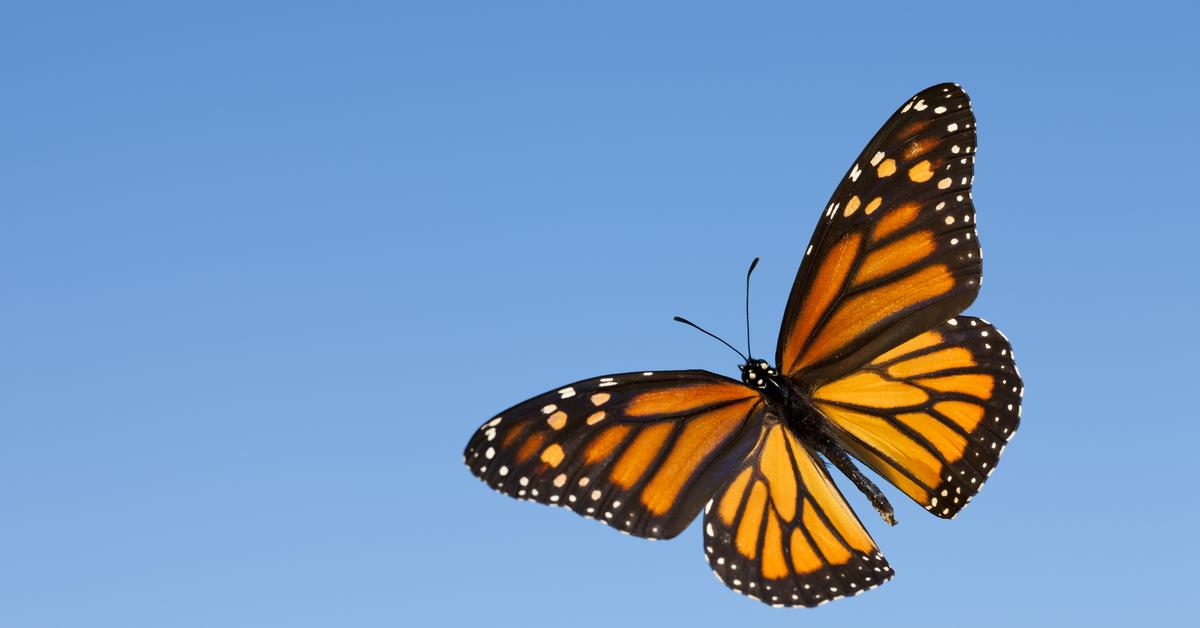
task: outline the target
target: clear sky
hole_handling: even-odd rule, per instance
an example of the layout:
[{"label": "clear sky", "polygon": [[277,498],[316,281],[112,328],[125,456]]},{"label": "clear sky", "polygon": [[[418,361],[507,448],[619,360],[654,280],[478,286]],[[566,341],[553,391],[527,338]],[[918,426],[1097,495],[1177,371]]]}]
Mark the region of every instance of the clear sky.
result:
[{"label": "clear sky", "polygon": [[[609,2],[151,3],[7,2],[0,12],[0,483],[0,628],[501,625],[639,626],[1076,625],[1180,624],[1194,618],[1197,564],[1195,485],[1198,219],[1195,8],[1151,2],[1053,7],[1046,3],[798,3]],[[741,337],[741,276],[758,255],[752,316],[758,353],[770,354],[792,276],[826,197],[879,123],[912,92],[941,81],[961,82],[972,96],[980,130],[974,195],[985,256],[984,290],[968,312],[990,319],[1012,339],[1027,386],[1022,427],[984,491],[954,522],[935,519],[888,487],[901,525],[887,529],[853,489],[848,494],[899,575],[877,591],[812,610],[774,610],[726,591],[706,567],[698,525],[665,544],[629,538],[565,512],[493,494],[461,466],[461,449],[478,424],[521,399],[583,377],[630,370],[696,368],[736,374],[732,353],[669,318],[680,313],[735,339]]]}]

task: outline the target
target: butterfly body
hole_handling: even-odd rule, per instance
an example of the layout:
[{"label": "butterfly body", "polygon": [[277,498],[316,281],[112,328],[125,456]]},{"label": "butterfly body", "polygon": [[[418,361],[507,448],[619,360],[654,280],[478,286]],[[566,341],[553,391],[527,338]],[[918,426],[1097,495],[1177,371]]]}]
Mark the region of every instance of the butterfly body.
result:
[{"label": "butterfly body", "polygon": [[747,359],[739,380],[700,370],[630,372],[585,379],[528,399],[486,421],[470,439],[463,456],[470,471],[498,493],[565,508],[635,536],[661,540],[679,535],[703,510],[704,550],[713,571],[729,588],[775,606],[812,606],[872,588],[893,577],[891,568],[829,474],[826,461],[852,481],[889,524],[895,521],[886,496],[854,463],[860,461],[934,516],[950,520],[978,493],[1019,424],[1023,384],[1008,340],[986,320],[959,314],[978,293],[983,268],[971,196],[976,126],[967,96],[958,85],[946,83],[922,90],[897,109],[861,152],[823,210],[802,259],[784,314],[774,361]]},{"label": "butterfly body", "polygon": [[829,429],[829,423],[812,404],[810,396],[793,381],[781,375],[765,361],[751,359],[740,367],[743,383],[759,392],[765,412],[765,421],[772,423],[782,423],[800,440],[818,451],[837,446]]},{"label": "butterfly body", "polygon": [[892,525],[896,523],[892,507],[878,487],[853,464],[851,457],[839,443],[834,424],[827,419],[813,403],[810,390],[804,390],[796,381],[781,375],[765,361],[748,359],[746,364],[739,367],[742,372],[742,380],[746,385],[759,391],[765,408],[764,423],[768,425],[779,423],[786,427],[796,439],[834,464],[872,503],[886,522]]},{"label": "butterfly body", "polygon": [[822,419],[809,400],[809,396],[793,381],[781,375],[764,361],[751,359],[741,367],[743,383],[759,392],[766,407],[784,420],[798,435],[802,434],[814,438],[824,433]]}]

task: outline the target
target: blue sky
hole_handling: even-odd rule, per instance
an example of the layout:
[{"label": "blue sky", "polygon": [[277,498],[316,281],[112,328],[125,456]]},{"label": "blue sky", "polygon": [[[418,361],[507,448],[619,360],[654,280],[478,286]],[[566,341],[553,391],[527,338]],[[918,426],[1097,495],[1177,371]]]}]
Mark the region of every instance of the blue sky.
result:
[{"label": "blue sky", "polygon": [[[1180,623],[1196,589],[1192,452],[1200,434],[1194,400],[1197,143],[1195,8],[1152,2],[1060,8],[1043,4],[781,3],[104,3],[8,2],[0,13],[0,51],[6,79],[0,106],[0,479],[0,627],[510,625],[847,625]],[[709,574],[696,525],[669,543],[644,543],[569,514],[496,496],[461,467],[460,450],[479,423],[523,398],[583,377],[636,369],[704,368],[732,375],[736,361],[725,348],[669,320],[680,313],[733,338],[741,337],[741,274],[757,255],[752,324],[759,353],[770,352],[791,279],[824,201],[863,143],[906,96],[939,81],[961,82],[973,98],[980,144],[974,195],[986,263],[983,292],[968,312],[990,319],[1012,339],[1027,385],[1022,428],[984,492],[952,523],[932,518],[889,488],[901,525],[886,529],[858,494],[849,495],[899,575],[880,590],[813,610],[773,610],[730,593]]]}]

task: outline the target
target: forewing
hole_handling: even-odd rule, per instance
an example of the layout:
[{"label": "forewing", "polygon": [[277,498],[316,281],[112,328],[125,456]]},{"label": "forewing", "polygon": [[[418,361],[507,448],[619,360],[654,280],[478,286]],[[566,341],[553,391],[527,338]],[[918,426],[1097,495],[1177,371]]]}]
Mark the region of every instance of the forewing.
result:
[{"label": "forewing", "polygon": [[853,370],[881,352],[960,313],[974,299],[979,287],[982,269],[971,196],[975,147],[975,123],[967,95],[955,84],[933,85],[910,99],[893,114],[857,158],[826,206],[801,264],[784,314],[775,360],[781,372],[808,383],[824,381]]},{"label": "forewing", "polygon": [[747,429],[749,416],[761,405],[759,394],[735,381],[706,371],[687,371],[627,373],[586,380],[540,395],[505,411],[482,426],[467,445],[464,459],[471,472],[495,489],[510,496],[565,507],[636,536],[669,539],[683,530],[754,444],[754,433]]},{"label": "forewing", "polygon": [[720,580],[734,590],[775,606],[814,606],[839,597],[856,594],[879,585],[893,576],[891,569],[815,454],[795,437],[788,428],[776,420],[763,424],[759,439],[751,455],[707,506],[705,517],[705,540],[708,562]]},{"label": "forewing", "polygon": [[1008,340],[990,324],[978,318],[959,316],[890,350],[858,370],[813,390],[813,404],[837,427],[836,438],[857,457],[938,517],[953,518],[978,491],[995,468],[1006,443],[1018,427],[1023,386]]}]

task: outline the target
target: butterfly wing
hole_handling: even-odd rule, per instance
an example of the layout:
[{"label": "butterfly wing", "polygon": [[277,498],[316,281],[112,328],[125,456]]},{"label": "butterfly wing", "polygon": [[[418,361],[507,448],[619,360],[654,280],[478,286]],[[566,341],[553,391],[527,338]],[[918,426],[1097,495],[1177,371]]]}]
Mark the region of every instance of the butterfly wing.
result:
[{"label": "butterfly wing", "polygon": [[498,491],[511,496],[565,507],[639,537],[671,538],[683,530],[753,446],[755,434],[749,429],[750,419],[762,406],[758,393],[736,381],[703,370],[620,374],[581,381],[523,402],[485,423],[466,446],[465,461],[472,473]]},{"label": "butterfly wing", "polygon": [[756,446],[726,486],[707,504],[705,518],[705,541],[708,560],[717,577],[734,590],[773,605],[811,606],[872,588],[893,577],[892,570],[814,453],[774,417],[762,424]]},{"label": "butterfly wing", "polygon": [[776,363],[781,372],[810,383],[847,373],[880,353],[956,315],[975,299],[981,279],[981,256],[975,231],[971,192],[975,146],[975,123],[967,95],[955,84],[941,84],[920,92],[898,109],[869,142],[835,192],[819,222],[800,267],[785,311],[777,348]]},{"label": "butterfly wing", "polygon": [[938,517],[951,518],[977,493],[994,469],[1005,444],[1018,427],[1023,386],[1009,342],[992,325],[978,318],[959,316],[890,350],[854,372],[819,386],[812,393],[813,404],[836,426],[835,438],[860,459]]}]

